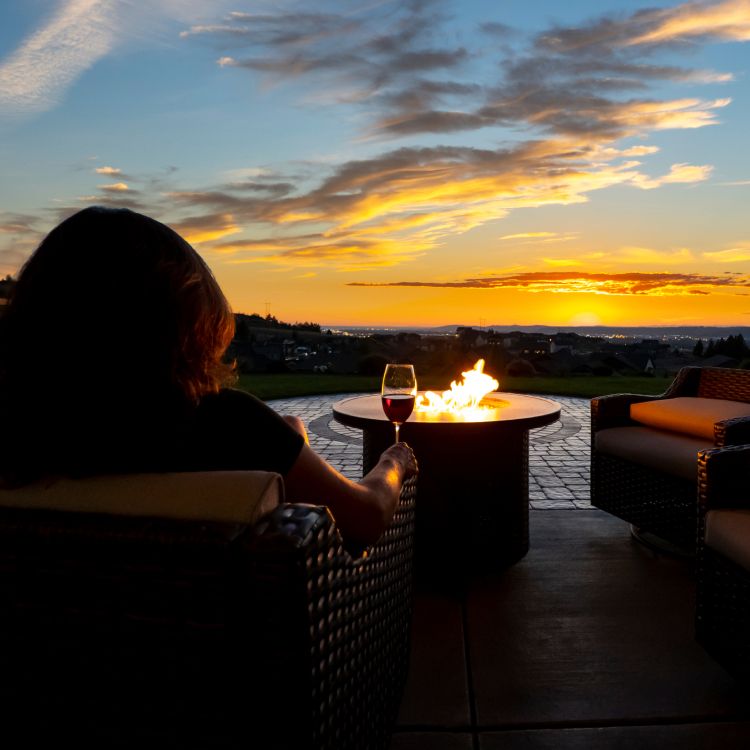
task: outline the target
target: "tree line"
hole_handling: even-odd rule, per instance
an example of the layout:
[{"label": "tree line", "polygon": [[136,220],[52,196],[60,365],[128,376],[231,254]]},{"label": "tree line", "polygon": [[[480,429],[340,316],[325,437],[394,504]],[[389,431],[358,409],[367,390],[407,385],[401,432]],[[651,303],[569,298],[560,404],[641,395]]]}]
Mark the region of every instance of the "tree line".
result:
[{"label": "tree line", "polygon": [[8,274],[4,279],[0,279],[0,298],[9,298],[12,289],[15,283],[14,279]]},{"label": "tree line", "polygon": [[735,336],[730,335],[726,339],[710,340],[704,345],[703,340],[698,340],[693,350],[693,354],[697,356],[706,358],[717,355],[721,355],[737,359],[742,359],[750,357],[750,349],[747,345],[742,334],[738,334]]},{"label": "tree line", "polygon": [[283,330],[294,330],[321,333],[321,328],[318,323],[310,322],[304,322],[286,323],[269,314],[264,317],[256,313],[248,314],[235,313],[236,329],[235,337],[239,340],[246,340],[250,337],[252,328],[259,328]]}]

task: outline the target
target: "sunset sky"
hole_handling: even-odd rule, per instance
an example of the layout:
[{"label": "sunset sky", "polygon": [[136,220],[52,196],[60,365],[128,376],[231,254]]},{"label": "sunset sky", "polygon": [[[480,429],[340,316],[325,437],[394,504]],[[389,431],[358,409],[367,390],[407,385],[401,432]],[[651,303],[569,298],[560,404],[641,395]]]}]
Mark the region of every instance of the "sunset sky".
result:
[{"label": "sunset sky", "polygon": [[14,274],[47,231],[67,215],[90,204],[130,207],[168,223],[192,243],[211,267],[235,310],[332,325],[548,324],[553,325],[750,325],[750,0],[685,3],[631,0],[449,0],[304,2],[233,0],[8,0],[0,4],[0,275]]}]

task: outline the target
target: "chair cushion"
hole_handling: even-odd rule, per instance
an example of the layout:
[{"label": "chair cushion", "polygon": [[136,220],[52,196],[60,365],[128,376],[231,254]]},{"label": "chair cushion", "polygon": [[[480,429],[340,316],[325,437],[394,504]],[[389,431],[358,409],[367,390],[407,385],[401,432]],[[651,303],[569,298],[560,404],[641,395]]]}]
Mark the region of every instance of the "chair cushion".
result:
[{"label": "chair cushion", "polygon": [[705,544],[746,569],[750,572],[750,510],[730,510],[722,509],[709,511],[706,516]]},{"label": "chair cushion", "polygon": [[600,452],[612,455],[653,468],[659,471],[694,481],[697,481],[697,455],[699,451],[714,447],[712,441],[640,426],[608,428],[595,434],[595,449]]},{"label": "chair cushion", "polygon": [[632,404],[630,408],[630,418],[641,424],[656,428],[709,439],[714,442],[714,424],[725,419],[750,415],[750,403],[722,399],[687,397],[680,397]]},{"label": "chair cushion", "polygon": [[279,474],[256,471],[219,471],[211,472],[120,475],[72,479],[45,480],[15,489],[0,489],[0,506],[98,513],[254,524],[262,516],[283,501],[283,482]]}]

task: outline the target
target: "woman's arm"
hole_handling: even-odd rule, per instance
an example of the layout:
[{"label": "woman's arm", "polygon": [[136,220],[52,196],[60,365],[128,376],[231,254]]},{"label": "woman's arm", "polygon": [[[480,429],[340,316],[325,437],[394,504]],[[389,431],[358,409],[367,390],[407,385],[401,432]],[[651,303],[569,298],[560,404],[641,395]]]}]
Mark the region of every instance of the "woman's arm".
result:
[{"label": "woman's arm", "polygon": [[286,491],[286,501],[291,502],[323,503],[329,507],[344,537],[349,541],[366,546],[375,543],[389,525],[397,505],[403,481],[416,472],[416,461],[410,447],[404,443],[398,443],[388,448],[382,455],[377,465],[357,484],[343,476],[305,443],[298,458],[284,478]]}]

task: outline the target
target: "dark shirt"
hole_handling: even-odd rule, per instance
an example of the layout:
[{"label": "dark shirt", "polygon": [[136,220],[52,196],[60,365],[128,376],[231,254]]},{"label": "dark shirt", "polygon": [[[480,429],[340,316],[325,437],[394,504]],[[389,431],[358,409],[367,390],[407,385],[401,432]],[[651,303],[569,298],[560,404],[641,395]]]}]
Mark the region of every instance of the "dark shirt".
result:
[{"label": "dark shirt", "polygon": [[243,391],[225,389],[203,397],[197,406],[156,393],[127,392],[85,394],[79,401],[56,394],[43,394],[12,422],[13,428],[0,430],[0,483],[18,485],[47,476],[81,477],[106,474],[235,470],[265,470],[286,474],[294,464],[304,444],[304,439],[277,413],[257,398]]},{"label": "dark shirt", "polygon": [[304,438],[297,432],[276,412],[257,398],[245,392],[231,389],[224,389],[218,393],[205,396],[186,425],[188,432],[180,441],[186,447],[185,455],[188,460],[182,470],[260,470],[273,471],[285,475],[294,464],[304,444]]}]

